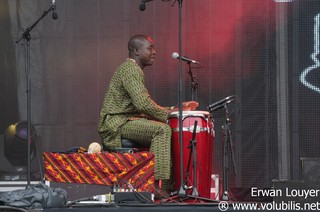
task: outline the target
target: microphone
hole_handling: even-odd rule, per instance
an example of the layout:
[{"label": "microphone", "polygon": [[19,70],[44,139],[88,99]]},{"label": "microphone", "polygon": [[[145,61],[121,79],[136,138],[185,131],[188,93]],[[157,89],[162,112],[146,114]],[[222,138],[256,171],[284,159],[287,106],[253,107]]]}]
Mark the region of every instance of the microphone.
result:
[{"label": "microphone", "polygon": [[55,0],[52,0],[52,9],[53,7],[52,19],[56,20],[57,18],[58,20],[58,16],[56,12],[56,7]]},{"label": "microphone", "polygon": [[231,103],[231,102],[235,100],[236,97],[233,95],[234,96],[229,96],[223,99],[208,106],[208,110],[212,112],[221,108],[225,106],[225,104]]},{"label": "microphone", "polygon": [[188,58],[183,56],[178,56],[180,55],[176,52],[174,52],[172,53],[172,57],[173,59],[177,59],[182,58],[180,59],[188,63],[200,64],[201,65],[201,63],[199,63],[199,62]]}]

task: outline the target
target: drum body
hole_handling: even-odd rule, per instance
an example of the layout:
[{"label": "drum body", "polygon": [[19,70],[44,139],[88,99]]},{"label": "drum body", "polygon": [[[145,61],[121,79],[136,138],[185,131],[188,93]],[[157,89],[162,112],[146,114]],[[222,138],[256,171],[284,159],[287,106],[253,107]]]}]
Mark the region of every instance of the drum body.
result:
[{"label": "drum body", "polygon": [[[185,188],[194,187],[194,174],[193,159],[194,153],[191,148],[192,144],[192,135],[194,130],[195,120],[197,123],[195,140],[196,160],[196,176],[197,190],[200,197],[210,198],[211,178],[213,163],[213,147],[214,139],[213,120],[208,112],[204,111],[182,111],[182,132],[183,175],[183,184],[181,184],[181,168],[180,154],[179,125],[179,111],[171,113],[168,122],[173,131],[172,138],[172,156],[174,189],[177,190],[185,184]],[[186,189],[187,194],[192,194],[192,189]],[[185,177],[188,170],[189,176]]]}]

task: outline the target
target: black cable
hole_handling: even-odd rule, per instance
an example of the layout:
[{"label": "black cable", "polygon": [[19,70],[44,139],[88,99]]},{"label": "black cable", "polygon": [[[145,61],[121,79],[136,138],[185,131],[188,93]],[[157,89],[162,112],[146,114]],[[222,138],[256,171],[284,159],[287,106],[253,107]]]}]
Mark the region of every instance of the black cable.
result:
[{"label": "black cable", "polygon": [[[121,180],[120,183],[123,182],[128,186],[132,188],[132,191],[140,202],[145,203],[151,203],[155,204],[157,203],[153,202],[153,200],[146,197],[139,192],[135,191],[134,186],[133,188],[132,184],[125,180]],[[139,177],[139,179],[142,183],[144,181]]]}]

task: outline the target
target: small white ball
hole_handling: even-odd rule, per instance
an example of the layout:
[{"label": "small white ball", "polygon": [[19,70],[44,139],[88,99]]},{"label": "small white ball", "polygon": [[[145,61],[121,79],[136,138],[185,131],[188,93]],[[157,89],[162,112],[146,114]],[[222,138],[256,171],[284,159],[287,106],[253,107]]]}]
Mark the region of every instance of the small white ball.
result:
[{"label": "small white ball", "polygon": [[101,145],[97,142],[93,142],[89,145],[88,149],[88,153],[100,153],[102,149]]}]

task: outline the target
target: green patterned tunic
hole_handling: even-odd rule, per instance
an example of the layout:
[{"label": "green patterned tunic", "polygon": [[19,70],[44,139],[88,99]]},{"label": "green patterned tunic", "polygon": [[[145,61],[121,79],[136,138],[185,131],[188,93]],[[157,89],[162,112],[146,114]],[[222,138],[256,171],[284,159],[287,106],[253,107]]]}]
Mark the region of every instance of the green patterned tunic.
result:
[{"label": "green patterned tunic", "polygon": [[155,166],[155,179],[169,179],[171,171],[171,128],[166,123],[168,116],[168,110],[155,103],[151,98],[144,84],[144,74],[141,68],[132,59],[128,59],[121,64],[110,81],[109,88],[105,95],[100,115],[98,126],[98,130],[103,141],[103,145],[108,149],[121,148],[121,137],[124,136],[127,138],[137,140],[142,143],[146,143],[150,144],[150,151],[154,152],[156,161]]}]

